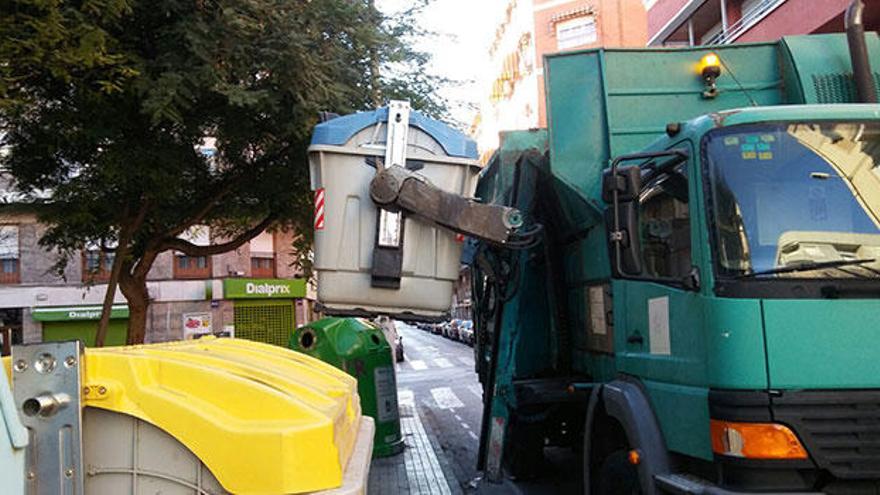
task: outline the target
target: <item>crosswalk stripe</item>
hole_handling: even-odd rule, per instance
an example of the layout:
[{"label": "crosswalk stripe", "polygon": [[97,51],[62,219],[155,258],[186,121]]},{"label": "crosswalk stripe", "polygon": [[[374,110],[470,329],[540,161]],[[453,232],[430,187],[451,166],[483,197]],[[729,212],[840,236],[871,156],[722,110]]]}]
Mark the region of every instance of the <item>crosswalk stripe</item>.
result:
[{"label": "crosswalk stripe", "polygon": [[464,407],[464,404],[455,394],[450,387],[439,387],[431,389],[431,393],[437,406],[442,409],[452,409]]},{"label": "crosswalk stripe", "polygon": [[458,357],[458,360],[463,364],[467,366],[473,367],[474,363],[473,359],[466,357]]},{"label": "crosswalk stripe", "polygon": [[410,365],[413,369],[414,370],[418,371],[427,369],[428,367],[424,361],[418,360],[412,360],[414,361],[409,361]]},{"label": "crosswalk stripe", "polygon": [[467,387],[469,391],[479,398],[482,398],[483,394],[483,390],[480,384],[471,384],[467,386]]},{"label": "crosswalk stripe", "polygon": [[453,364],[446,358],[437,358],[439,359],[434,359],[433,361],[435,365],[441,368],[448,368],[453,367]]}]

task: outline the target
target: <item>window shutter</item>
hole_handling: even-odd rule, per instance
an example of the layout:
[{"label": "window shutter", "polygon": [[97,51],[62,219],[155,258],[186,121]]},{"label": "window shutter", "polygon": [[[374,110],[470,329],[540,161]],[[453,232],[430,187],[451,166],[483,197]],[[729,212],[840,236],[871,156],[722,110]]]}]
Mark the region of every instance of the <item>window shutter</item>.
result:
[{"label": "window shutter", "polygon": [[5,226],[0,226],[0,259],[19,259],[19,227],[17,226],[3,225]]}]

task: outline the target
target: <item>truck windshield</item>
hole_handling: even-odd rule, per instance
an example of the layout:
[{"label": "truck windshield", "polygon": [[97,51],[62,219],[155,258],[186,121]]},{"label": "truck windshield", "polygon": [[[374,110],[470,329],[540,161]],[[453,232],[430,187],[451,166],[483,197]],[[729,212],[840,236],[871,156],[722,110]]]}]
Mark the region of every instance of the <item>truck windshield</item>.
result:
[{"label": "truck windshield", "polygon": [[738,277],[861,278],[880,278],[880,123],[784,123],[736,126],[711,132],[704,139],[704,157],[708,168],[711,214],[716,262],[721,276]]}]

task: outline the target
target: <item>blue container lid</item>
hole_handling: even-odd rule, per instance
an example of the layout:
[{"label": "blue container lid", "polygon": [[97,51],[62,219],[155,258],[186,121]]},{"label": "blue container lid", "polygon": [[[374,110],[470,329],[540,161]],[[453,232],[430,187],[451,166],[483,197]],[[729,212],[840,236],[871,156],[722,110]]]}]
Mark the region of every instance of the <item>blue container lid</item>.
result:
[{"label": "blue container lid", "polygon": [[[347,142],[358,132],[366,128],[388,120],[388,107],[383,107],[372,111],[360,112],[331,119],[315,126],[311,141],[312,145],[343,145]],[[475,141],[444,123],[427,117],[416,111],[411,111],[409,119],[410,126],[417,127],[431,136],[441,145],[448,156],[474,159],[478,158],[477,146]]]}]

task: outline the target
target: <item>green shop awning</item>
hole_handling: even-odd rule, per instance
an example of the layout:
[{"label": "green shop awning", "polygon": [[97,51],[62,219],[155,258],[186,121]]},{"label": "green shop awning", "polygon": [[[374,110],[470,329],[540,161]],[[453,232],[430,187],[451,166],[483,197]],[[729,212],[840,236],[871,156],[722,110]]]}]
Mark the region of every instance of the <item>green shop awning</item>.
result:
[{"label": "green shop awning", "polygon": [[229,299],[292,299],[306,297],[306,279],[259,279],[231,278],[224,280],[224,298]]},{"label": "green shop awning", "polygon": [[[38,307],[32,308],[32,319],[39,321],[70,321],[93,320],[99,320],[101,316],[102,306],[65,306],[63,307]],[[129,309],[127,305],[123,304],[112,305],[110,319],[120,319],[129,317]]]}]

